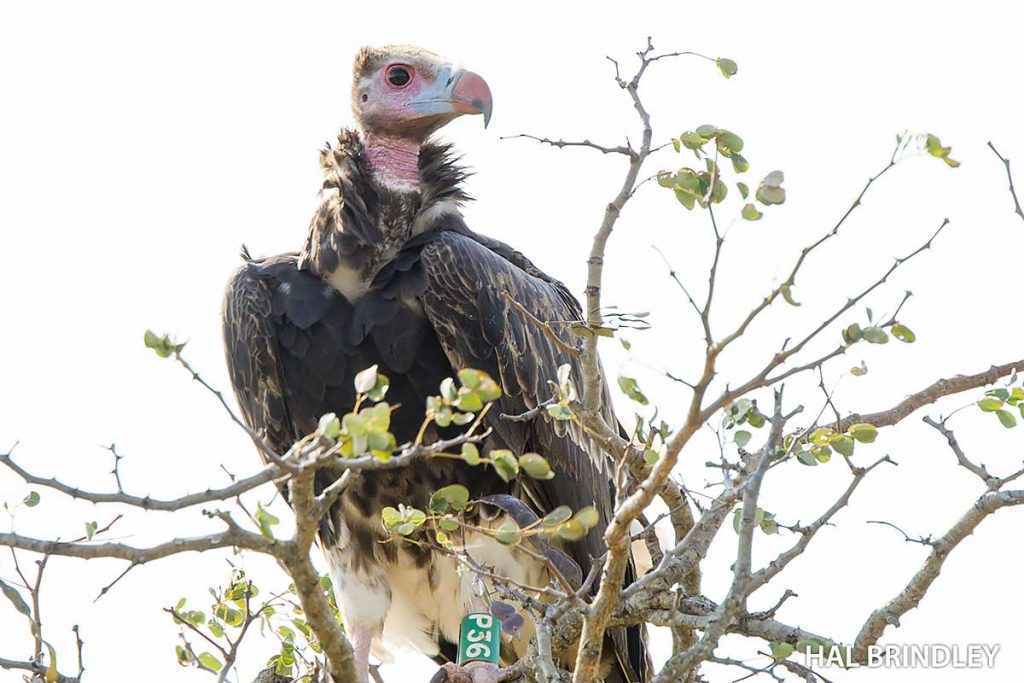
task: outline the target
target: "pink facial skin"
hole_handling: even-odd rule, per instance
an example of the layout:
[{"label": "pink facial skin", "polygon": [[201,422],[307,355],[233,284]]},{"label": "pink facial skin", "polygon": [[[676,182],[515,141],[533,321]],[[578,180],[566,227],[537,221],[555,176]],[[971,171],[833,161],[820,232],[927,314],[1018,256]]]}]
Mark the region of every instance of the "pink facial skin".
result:
[{"label": "pink facial skin", "polygon": [[485,126],[490,116],[492,101],[490,90],[483,78],[472,72],[441,65],[428,64],[420,65],[402,61],[393,61],[385,65],[360,84],[356,109],[363,133],[364,146],[375,174],[391,184],[414,185],[418,184],[418,154],[420,146],[430,134],[462,114],[484,114]]}]

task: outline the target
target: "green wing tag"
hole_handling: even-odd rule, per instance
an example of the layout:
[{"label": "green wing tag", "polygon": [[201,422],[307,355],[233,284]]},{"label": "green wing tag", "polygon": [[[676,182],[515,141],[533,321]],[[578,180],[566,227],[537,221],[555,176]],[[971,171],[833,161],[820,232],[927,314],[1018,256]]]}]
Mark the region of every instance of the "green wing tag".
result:
[{"label": "green wing tag", "polygon": [[499,655],[501,626],[499,620],[493,615],[489,613],[470,613],[464,617],[461,623],[458,656],[458,665],[473,661],[487,661],[495,664],[499,663]]}]

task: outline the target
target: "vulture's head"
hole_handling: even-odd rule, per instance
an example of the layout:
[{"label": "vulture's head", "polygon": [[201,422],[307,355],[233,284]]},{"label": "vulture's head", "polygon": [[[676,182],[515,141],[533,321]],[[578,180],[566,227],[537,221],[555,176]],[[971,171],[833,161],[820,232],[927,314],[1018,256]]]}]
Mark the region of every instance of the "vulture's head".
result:
[{"label": "vulture's head", "polygon": [[352,102],[355,118],[361,130],[372,135],[400,138],[420,144],[432,133],[462,114],[482,114],[485,127],[490,119],[492,100],[488,85],[479,75],[455,66],[436,54],[413,46],[364,47],[357,54],[354,65]]}]

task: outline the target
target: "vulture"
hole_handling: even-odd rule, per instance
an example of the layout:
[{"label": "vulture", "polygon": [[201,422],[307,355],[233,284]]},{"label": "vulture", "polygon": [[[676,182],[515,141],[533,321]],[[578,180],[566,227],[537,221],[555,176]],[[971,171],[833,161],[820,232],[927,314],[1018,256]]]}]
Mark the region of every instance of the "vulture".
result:
[{"label": "vulture", "polygon": [[[399,469],[352,471],[347,487],[318,530],[345,628],[352,641],[360,680],[367,681],[369,655],[385,659],[395,646],[413,649],[444,665],[455,660],[462,616],[479,608],[480,579],[461,569],[454,557],[421,544],[388,542],[380,512],[399,503],[426,510],[433,492],[450,483],[464,484],[474,502],[466,513],[472,525],[496,529],[509,517],[521,523],[565,504],[574,510],[593,504],[600,519],[584,538],[558,550],[575,562],[577,582],[604,552],[603,533],[614,506],[613,460],[571,423],[539,417],[515,420],[552,396],[559,366],[567,364],[579,375],[578,361],[552,341],[537,320],[571,343],[570,324],[582,317],[580,305],[567,288],[512,247],[469,229],[459,209],[469,199],[462,186],[467,175],[449,145],[431,139],[435,132],[462,114],[478,114],[486,125],[493,109],[490,89],[482,77],[415,46],[362,47],[355,58],[351,96],[355,123],[320,153],[324,179],[306,240],[297,252],[253,259],[243,247],[243,261],[227,286],[223,309],[223,332],[231,382],[246,422],[279,454],[316,429],[321,415],[349,413],[356,401],[355,375],[374,365],[391,380],[386,399],[394,407],[390,429],[399,444],[413,442],[422,424],[426,398],[439,394],[439,383],[466,367],[486,372],[499,383],[503,394],[484,419],[490,432],[482,451],[496,448],[544,454],[556,476],[546,481],[519,477],[507,483],[494,469],[447,458],[420,458]],[[552,580],[546,564],[481,532],[468,532],[463,547],[478,564],[521,584],[542,587]],[[645,681],[647,662],[641,629],[612,629],[603,647],[602,676],[610,683]],[[519,638],[503,635],[502,661],[508,663],[523,655],[530,631],[528,619]],[[465,428],[430,425],[424,443],[459,434]],[[316,484],[320,492],[340,475],[322,470]],[[604,411],[614,420],[605,386]]]}]

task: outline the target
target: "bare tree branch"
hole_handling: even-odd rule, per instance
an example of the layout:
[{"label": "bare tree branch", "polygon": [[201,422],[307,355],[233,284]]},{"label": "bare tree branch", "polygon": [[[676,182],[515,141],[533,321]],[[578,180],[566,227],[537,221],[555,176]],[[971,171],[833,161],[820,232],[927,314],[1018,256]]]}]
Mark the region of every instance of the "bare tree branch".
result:
[{"label": "bare tree branch", "polygon": [[998,365],[993,365],[988,370],[972,375],[959,375],[946,379],[939,379],[929,386],[906,397],[894,407],[873,413],[853,414],[841,420],[837,428],[841,431],[856,423],[868,423],[878,427],[895,425],[922,407],[932,404],[943,397],[993,384],[999,379],[1010,375],[1016,370],[1024,370],[1024,359]]},{"label": "bare tree branch", "polygon": [[1004,164],[1009,184],[1009,189],[1014,205],[1015,213],[1024,221],[1024,211],[1018,199],[1015,189],[1010,164],[1010,160],[1000,154],[991,141],[986,144],[993,152]]},{"label": "bare tree branch", "polygon": [[580,141],[566,141],[561,139],[555,140],[544,137],[540,137],[528,134],[521,133],[516,135],[506,136],[501,136],[501,140],[523,138],[532,140],[558,148],[571,147],[585,147],[597,150],[605,154],[621,154],[627,156],[633,156],[637,153],[628,147],[622,146],[605,146],[594,143],[587,139]]},{"label": "bare tree branch", "polygon": [[861,628],[854,642],[852,656],[854,661],[864,663],[867,659],[867,648],[877,642],[888,625],[899,627],[901,616],[918,605],[939,574],[943,564],[950,554],[986,517],[1004,507],[1024,504],[1024,489],[999,492],[990,491],[982,495],[966,513],[941,537],[936,539],[931,545],[931,551],[920,570],[914,575],[902,591],[883,606],[872,613]]}]

